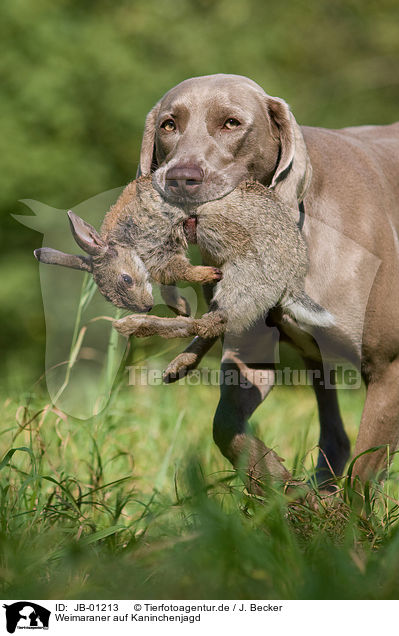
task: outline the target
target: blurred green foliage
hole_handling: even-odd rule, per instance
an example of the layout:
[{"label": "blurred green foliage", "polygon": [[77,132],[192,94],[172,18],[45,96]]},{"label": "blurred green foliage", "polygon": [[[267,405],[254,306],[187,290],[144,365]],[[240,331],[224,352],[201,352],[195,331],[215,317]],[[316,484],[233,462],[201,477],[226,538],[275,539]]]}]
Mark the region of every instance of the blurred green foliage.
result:
[{"label": "blurred green foliage", "polygon": [[44,330],[37,265],[32,256],[32,249],[41,245],[41,236],[12,220],[10,213],[27,211],[17,200],[28,197],[64,209],[108,189],[123,185],[135,175],[145,114],[166,90],[187,77],[218,72],[236,73],[252,77],[271,94],[282,96],[290,103],[299,123],[335,127],[367,123],[387,123],[398,118],[399,88],[399,5],[397,0],[321,0],[317,1],[223,0],[109,0],[4,0],[1,7],[0,38],[3,49],[0,59],[1,102],[0,116],[4,131],[0,138],[1,245],[0,344],[9,378],[15,368],[27,365],[33,378],[42,368]]}]

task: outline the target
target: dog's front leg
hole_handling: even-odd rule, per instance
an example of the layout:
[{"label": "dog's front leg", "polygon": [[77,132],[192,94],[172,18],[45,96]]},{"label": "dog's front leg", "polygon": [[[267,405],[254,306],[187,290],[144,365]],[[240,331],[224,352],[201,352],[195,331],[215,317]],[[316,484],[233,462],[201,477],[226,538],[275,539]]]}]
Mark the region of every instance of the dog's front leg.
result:
[{"label": "dog's front leg", "polygon": [[[169,364],[164,372],[163,379],[165,383],[172,383],[186,375],[191,370],[197,367],[202,359],[217,341],[218,337],[204,338],[196,336],[184,351],[176,356]],[[215,284],[205,284],[202,289],[209,307],[214,293]]]},{"label": "dog's front leg", "polygon": [[177,355],[168,365],[163,375],[163,381],[166,383],[172,383],[186,376],[189,371],[196,368],[201,360],[204,356],[216,342],[218,339],[217,337],[205,339],[198,336],[196,336],[183,352]]},{"label": "dog's front leg", "polygon": [[[285,467],[282,459],[259,439],[251,434],[248,420],[259,405],[267,396],[274,385],[274,366],[261,364],[251,365],[245,363],[236,356],[234,352],[226,351],[223,357],[221,373],[220,401],[214,418],[213,429],[214,440],[222,453],[243,476],[249,490],[256,494],[263,494],[264,486],[272,480],[285,484],[292,479],[291,475]],[[223,381],[224,377],[230,381]]]}]

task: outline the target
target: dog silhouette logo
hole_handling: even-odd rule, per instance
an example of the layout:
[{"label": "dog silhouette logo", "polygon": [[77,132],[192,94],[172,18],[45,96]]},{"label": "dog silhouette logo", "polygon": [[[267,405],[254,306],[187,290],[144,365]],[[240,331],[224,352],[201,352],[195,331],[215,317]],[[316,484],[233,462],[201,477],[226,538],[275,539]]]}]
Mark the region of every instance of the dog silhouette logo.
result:
[{"label": "dog silhouette logo", "polygon": [[21,601],[9,605],[5,604],[3,606],[6,611],[6,625],[8,633],[14,633],[16,629],[48,629],[49,621],[51,612],[45,608],[39,605],[29,601]]}]

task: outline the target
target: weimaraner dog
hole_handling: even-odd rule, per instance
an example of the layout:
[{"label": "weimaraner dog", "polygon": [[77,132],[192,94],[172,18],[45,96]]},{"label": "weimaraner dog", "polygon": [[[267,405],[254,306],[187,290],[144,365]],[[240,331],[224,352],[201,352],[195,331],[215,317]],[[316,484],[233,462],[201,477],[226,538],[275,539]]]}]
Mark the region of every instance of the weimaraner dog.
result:
[{"label": "weimaraner dog", "polygon": [[[388,126],[366,126],[336,130],[299,126],[285,101],[268,95],[253,80],[240,76],[219,74],[188,79],[170,90],[147,115],[141,153],[139,174],[153,174],[153,185],[171,202],[188,206],[223,197],[245,179],[254,179],[271,188],[293,208],[308,246],[310,264],[305,291],[336,318],[336,324],[321,333],[302,326],[286,315],[277,312],[239,338],[225,339],[222,368],[239,371],[251,386],[222,384],[220,400],[214,420],[214,438],[221,451],[234,466],[242,466],[243,456],[249,473],[260,479],[267,471],[265,457],[268,451],[262,442],[250,434],[247,420],[272,389],[274,375],[273,363],[276,338],[287,341],[300,353],[309,368],[320,372],[314,384],[320,419],[318,474],[321,482],[329,474],[341,475],[350,454],[350,445],[341,420],[336,391],[327,380],[328,365],[346,359],[358,366],[368,390],[353,457],[372,447],[383,446],[378,451],[361,455],[355,464],[355,473],[363,480],[383,469],[389,455],[397,446],[399,434],[399,260],[399,123]],[[173,374],[194,367],[214,342],[197,338],[169,366],[166,378],[173,382]]]}]

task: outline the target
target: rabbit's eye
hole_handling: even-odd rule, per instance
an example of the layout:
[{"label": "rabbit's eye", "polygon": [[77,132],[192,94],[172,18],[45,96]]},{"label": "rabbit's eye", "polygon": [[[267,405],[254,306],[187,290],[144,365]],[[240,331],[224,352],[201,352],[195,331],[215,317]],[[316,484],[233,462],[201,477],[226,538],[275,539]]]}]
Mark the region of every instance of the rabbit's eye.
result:
[{"label": "rabbit's eye", "polygon": [[122,274],[122,279],[127,285],[131,285],[133,282],[133,280],[131,276],[127,274]]}]

